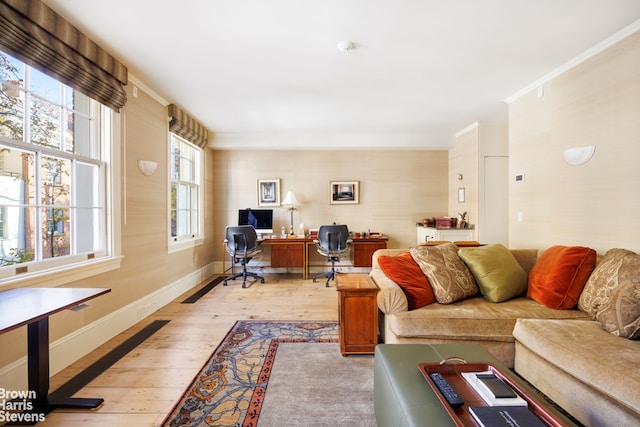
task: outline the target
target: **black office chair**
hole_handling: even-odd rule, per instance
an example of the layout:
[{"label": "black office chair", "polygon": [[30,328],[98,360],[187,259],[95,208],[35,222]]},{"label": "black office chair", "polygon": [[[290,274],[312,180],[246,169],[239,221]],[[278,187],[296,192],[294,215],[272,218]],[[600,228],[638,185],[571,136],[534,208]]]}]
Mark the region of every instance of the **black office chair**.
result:
[{"label": "black office chair", "polygon": [[318,233],[318,237],[314,242],[319,253],[327,258],[331,265],[331,270],[327,272],[313,276],[313,283],[319,277],[327,277],[326,286],[328,288],[330,280],[335,280],[335,263],[340,261],[341,257],[345,256],[348,252],[352,241],[349,237],[349,233],[347,225],[324,225],[319,228]]},{"label": "black office chair", "polygon": [[255,229],[252,225],[244,225],[242,226],[228,226],[226,229],[226,250],[233,258],[233,264],[241,263],[242,267],[242,271],[224,279],[223,285],[226,286],[228,280],[234,280],[242,275],[243,279],[242,288],[246,288],[246,281],[247,277],[253,277],[260,280],[261,283],[264,283],[264,277],[252,272],[247,272],[247,263],[255,256],[262,252],[258,247],[263,241],[258,239]]}]

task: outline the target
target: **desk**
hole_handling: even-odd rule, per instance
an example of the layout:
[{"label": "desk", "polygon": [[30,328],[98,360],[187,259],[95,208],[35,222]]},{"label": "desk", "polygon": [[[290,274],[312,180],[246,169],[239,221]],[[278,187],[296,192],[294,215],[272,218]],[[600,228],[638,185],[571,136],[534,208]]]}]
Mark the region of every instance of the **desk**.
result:
[{"label": "desk", "polygon": [[[301,267],[303,270],[303,278],[307,279],[309,275],[309,268],[310,250],[315,247],[313,239],[308,237],[292,237],[290,238],[267,238],[262,240],[262,245],[267,245],[271,247],[271,267]],[[372,238],[352,238],[351,250],[353,255],[353,267],[371,267],[372,256],[375,251],[379,249],[386,249],[388,238],[383,236]]]},{"label": "desk", "polygon": [[[313,239],[308,237],[291,237],[289,238],[265,238],[261,240],[261,245],[269,246],[271,250],[271,257],[270,266],[274,268],[302,268],[303,274],[303,279],[307,279],[309,275],[310,259],[310,250],[315,248]],[[372,256],[375,251],[379,249],[386,249],[388,238],[384,236],[379,237],[352,238],[351,250],[352,254],[354,267],[372,267]],[[226,249],[226,243],[223,242],[223,251],[226,259],[227,254]],[[225,275],[227,270],[223,261],[223,269]],[[230,268],[233,269],[233,261]]]},{"label": "desk", "polygon": [[71,398],[49,399],[49,317],[53,314],[78,305],[84,302],[109,292],[109,288],[18,288],[0,292],[0,334],[7,332],[27,324],[28,342],[28,384],[29,392],[35,392],[36,397],[33,408],[35,412],[48,412],[56,407],[89,408],[96,408],[105,401],[100,398]]}]

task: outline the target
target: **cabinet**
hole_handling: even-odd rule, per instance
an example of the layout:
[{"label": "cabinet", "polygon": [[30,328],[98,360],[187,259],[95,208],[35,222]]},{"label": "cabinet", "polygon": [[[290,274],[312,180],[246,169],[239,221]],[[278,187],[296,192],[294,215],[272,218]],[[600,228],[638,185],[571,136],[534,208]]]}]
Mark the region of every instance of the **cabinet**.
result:
[{"label": "cabinet", "polygon": [[343,356],[350,354],[373,354],[378,341],[378,309],[376,299],[378,289],[367,273],[355,273],[351,274],[337,275],[339,326],[339,335],[340,350]]},{"label": "cabinet", "polygon": [[474,240],[474,229],[457,229],[453,228],[449,229],[445,229],[429,227],[419,227],[417,229],[417,242],[418,244],[430,241],[470,241]]},{"label": "cabinet", "polygon": [[352,245],[353,257],[353,263],[354,267],[372,267],[372,257],[374,252],[379,249],[387,249],[387,244],[386,240],[368,241],[364,240],[362,241],[354,241]]}]

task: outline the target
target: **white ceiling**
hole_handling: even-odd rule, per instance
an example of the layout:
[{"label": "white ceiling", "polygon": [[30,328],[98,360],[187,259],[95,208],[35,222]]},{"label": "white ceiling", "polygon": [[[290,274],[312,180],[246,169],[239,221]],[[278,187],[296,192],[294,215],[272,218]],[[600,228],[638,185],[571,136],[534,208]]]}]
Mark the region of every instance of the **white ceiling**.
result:
[{"label": "white ceiling", "polygon": [[[185,108],[215,134],[212,145],[219,147],[234,143],[270,148],[279,141],[292,147],[309,147],[317,144],[441,148],[451,144],[455,133],[477,121],[492,120],[507,111],[504,100],[618,32],[639,27],[640,0],[194,0],[44,0],[49,5],[121,60],[135,78],[166,100]],[[351,40],[356,48],[346,52],[336,50],[338,40]]]}]

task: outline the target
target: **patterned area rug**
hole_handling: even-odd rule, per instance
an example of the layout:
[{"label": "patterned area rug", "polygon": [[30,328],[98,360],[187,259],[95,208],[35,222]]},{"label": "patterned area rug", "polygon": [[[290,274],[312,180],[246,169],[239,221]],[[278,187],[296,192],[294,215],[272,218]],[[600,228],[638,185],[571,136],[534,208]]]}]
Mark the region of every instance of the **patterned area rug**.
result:
[{"label": "patterned area rug", "polygon": [[282,343],[338,343],[338,322],[238,321],[232,328],[162,425],[171,427],[184,426],[256,426],[261,412],[278,347]]}]

